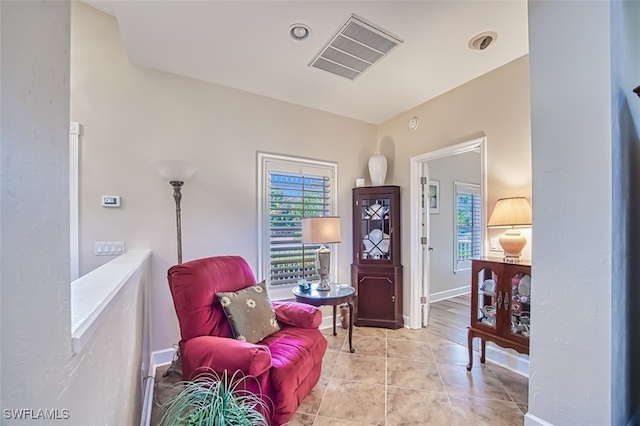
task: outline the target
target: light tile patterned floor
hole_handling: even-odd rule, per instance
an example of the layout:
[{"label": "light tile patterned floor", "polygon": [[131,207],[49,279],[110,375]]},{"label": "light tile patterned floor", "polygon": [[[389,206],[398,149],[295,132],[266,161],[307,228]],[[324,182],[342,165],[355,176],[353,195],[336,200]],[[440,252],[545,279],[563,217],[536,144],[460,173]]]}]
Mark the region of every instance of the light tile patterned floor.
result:
[{"label": "light tile patterned floor", "polygon": [[[353,345],[356,350],[354,354],[349,353],[346,329],[338,328],[338,336],[333,336],[330,329],[322,330],[329,344],[323,360],[323,371],[320,381],[307,397],[289,424],[291,426],[329,426],[370,425],[391,426],[408,425],[511,426],[522,425],[528,402],[528,379],[513,372],[490,364],[480,364],[477,354],[471,373],[466,370],[468,355],[466,347],[426,331],[404,329],[394,330],[354,327]],[[161,375],[165,368],[157,372],[158,387],[155,398],[156,402],[165,398]]]},{"label": "light tile patterned floor", "polygon": [[423,330],[391,330],[354,327],[354,354],[349,353],[345,330],[340,329],[337,336],[332,336],[330,329],[322,330],[330,344],[323,365],[323,372],[320,382],[302,404],[289,424],[290,426],[351,425],[374,425],[387,426],[410,425],[474,425],[509,426],[522,425],[527,406],[528,379],[503,368],[489,364],[480,364],[477,354],[471,373],[466,370],[468,355],[466,347]]}]

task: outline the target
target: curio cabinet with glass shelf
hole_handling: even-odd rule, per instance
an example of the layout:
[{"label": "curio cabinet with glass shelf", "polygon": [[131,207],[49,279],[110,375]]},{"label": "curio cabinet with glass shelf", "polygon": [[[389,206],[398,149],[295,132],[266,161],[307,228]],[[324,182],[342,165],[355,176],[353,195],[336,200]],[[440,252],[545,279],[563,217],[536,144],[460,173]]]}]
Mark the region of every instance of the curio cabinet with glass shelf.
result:
[{"label": "curio cabinet with glass shelf", "polygon": [[356,326],[371,326],[397,329],[403,326],[402,303],[402,272],[400,242],[401,231],[400,226],[400,186],[385,185],[381,186],[358,187],[353,189],[353,248],[352,285],[356,289],[354,322]]},{"label": "curio cabinet with glass shelf", "polygon": [[527,261],[520,261],[516,263],[506,262],[501,258],[484,257],[472,259],[471,280],[471,321],[468,332],[469,363],[466,369],[471,370],[473,361],[472,354],[472,347],[473,338],[477,337],[481,338],[481,363],[485,362],[485,349],[486,341],[492,341],[500,346],[513,349],[524,354],[529,354],[529,338],[531,331],[531,264]]}]

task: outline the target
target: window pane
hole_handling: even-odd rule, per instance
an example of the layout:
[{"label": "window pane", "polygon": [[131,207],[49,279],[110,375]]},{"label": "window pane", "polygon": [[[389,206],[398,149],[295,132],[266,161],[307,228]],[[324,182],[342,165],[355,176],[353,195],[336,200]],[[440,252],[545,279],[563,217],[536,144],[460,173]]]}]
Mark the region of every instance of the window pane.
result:
[{"label": "window pane", "polygon": [[294,283],[298,280],[304,278],[308,280],[319,280],[315,267],[315,252],[320,245],[302,244],[302,218],[306,216],[328,215],[330,211],[330,186],[329,177],[307,174],[269,171],[269,233],[270,255],[269,267],[270,285],[275,286]]},{"label": "window pane", "polygon": [[470,268],[470,259],[481,255],[482,251],[481,242],[481,216],[479,186],[468,184],[455,184],[456,193],[456,226],[455,245],[456,251],[455,270]]}]

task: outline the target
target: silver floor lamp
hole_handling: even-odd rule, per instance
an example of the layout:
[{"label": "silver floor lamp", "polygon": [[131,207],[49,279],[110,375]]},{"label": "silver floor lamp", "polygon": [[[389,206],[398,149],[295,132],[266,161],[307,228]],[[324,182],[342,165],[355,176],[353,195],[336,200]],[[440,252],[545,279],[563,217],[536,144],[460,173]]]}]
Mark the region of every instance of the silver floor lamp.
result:
[{"label": "silver floor lamp", "polygon": [[170,183],[174,190],[173,195],[175,201],[177,240],[177,248],[178,264],[182,264],[182,249],[181,226],[181,207],[180,207],[182,196],[181,190],[184,183],[190,179],[197,170],[197,165],[188,161],[172,160],[161,160],[152,163],[160,175]]}]

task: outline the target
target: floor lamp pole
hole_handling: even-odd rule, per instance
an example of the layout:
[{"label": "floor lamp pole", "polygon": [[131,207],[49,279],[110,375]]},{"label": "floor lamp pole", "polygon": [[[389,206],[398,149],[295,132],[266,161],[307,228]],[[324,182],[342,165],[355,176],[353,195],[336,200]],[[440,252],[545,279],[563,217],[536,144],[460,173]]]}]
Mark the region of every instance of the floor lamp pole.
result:
[{"label": "floor lamp pole", "polygon": [[184,182],[181,181],[169,181],[174,190],[173,196],[175,201],[176,207],[176,218],[177,240],[177,248],[178,264],[182,264],[182,252],[181,229],[181,210],[180,205],[182,196],[181,192],[181,188]]}]

